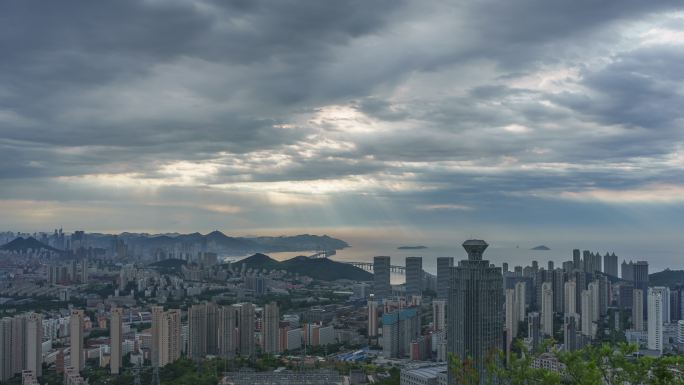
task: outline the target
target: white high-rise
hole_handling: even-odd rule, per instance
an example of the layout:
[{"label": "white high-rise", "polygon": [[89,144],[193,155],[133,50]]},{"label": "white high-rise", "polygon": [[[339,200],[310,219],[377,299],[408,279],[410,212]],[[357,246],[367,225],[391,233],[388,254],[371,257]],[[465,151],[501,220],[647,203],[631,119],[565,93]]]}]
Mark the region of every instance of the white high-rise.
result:
[{"label": "white high-rise", "polygon": [[83,338],[84,322],[84,310],[72,310],[70,320],[70,366],[79,371],[83,370],[85,365],[84,358]]},{"label": "white high-rise", "polygon": [[42,315],[35,313],[29,313],[26,318],[26,336],[25,340],[26,344],[26,355],[25,370],[29,370],[37,377],[42,376],[42,340],[43,336],[42,321]]},{"label": "white high-rise", "polygon": [[515,302],[517,307],[517,311],[516,313],[518,317],[518,322],[524,322],[526,315],[526,282],[517,282],[515,285]]},{"label": "white high-rise", "polygon": [[665,288],[661,287],[656,287],[652,288],[649,288],[648,293],[648,349],[663,352],[663,312],[665,296]]},{"label": "white high-rise", "polygon": [[568,314],[573,314],[577,313],[576,304],[576,286],[575,281],[571,281],[564,282],[564,313],[570,315]]},{"label": "white high-rise", "polygon": [[553,307],[553,291],[551,282],[544,282],[541,288],[542,292],[541,303],[541,326],[543,334],[547,336],[553,336],[553,322],[554,318]]},{"label": "white high-rise", "polygon": [[515,289],[507,289],[505,292],[505,319],[506,341],[506,352],[509,353],[510,346],[513,340],[517,334],[518,325],[519,323],[517,315],[517,305],[515,299]]}]

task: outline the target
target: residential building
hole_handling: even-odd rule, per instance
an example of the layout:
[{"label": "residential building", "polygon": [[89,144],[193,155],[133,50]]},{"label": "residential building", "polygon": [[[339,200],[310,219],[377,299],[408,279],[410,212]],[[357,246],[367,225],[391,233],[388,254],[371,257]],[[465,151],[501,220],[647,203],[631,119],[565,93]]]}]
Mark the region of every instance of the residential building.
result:
[{"label": "residential building", "polygon": [[455,260],[451,257],[437,257],[437,298],[440,299],[447,300],[449,292],[449,278],[450,270],[453,266]]},{"label": "residential building", "polygon": [[71,310],[70,323],[70,364],[69,366],[80,372],[85,366],[85,360],[83,340],[84,326],[84,311],[80,309]]},{"label": "residential building", "polygon": [[664,293],[666,288],[662,287],[656,287],[652,288],[649,288],[648,295],[648,349],[658,351],[662,353],[664,344],[663,335],[664,314],[663,309],[665,302]]},{"label": "residential building", "polygon": [[279,309],[277,303],[272,302],[264,305],[263,325],[262,329],[263,351],[266,353],[280,353],[279,338],[279,330],[280,318]]},{"label": "residential building", "polygon": [[545,336],[553,336],[554,329],[553,324],[554,324],[553,297],[553,293],[552,284],[549,282],[544,282],[542,285],[541,318],[541,322],[542,332]]},{"label": "residential building", "polygon": [[419,314],[417,308],[406,308],[383,314],[382,319],[382,337],[383,356],[390,358],[401,358],[409,356],[411,342],[420,335],[421,329],[421,323]]},{"label": "residential building", "polygon": [[111,374],[119,374],[122,363],[122,345],[123,341],[122,328],[122,322],[123,312],[121,308],[115,308],[111,310],[110,331],[110,370]]},{"label": "residential building", "polygon": [[377,299],[383,299],[391,297],[392,291],[390,281],[390,271],[391,267],[390,256],[375,256],[374,259],[373,266],[374,282],[373,291]]},{"label": "residential building", "polygon": [[414,295],[421,295],[423,286],[423,280],[422,257],[406,257],[405,262],[406,286],[405,284],[406,292],[405,292],[407,296]]},{"label": "residential building", "polygon": [[433,300],[432,304],[433,322],[433,331],[438,331],[445,330],[446,324],[446,300]]}]

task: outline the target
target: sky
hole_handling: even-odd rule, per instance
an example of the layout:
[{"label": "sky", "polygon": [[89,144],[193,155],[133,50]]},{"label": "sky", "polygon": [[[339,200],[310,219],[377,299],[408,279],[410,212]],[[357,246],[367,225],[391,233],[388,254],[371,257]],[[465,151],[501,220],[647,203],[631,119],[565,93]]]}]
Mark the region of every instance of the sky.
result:
[{"label": "sky", "polygon": [[457,244],[473,235],[501,245],[572,245],[678,256],[684,225],[684,9],[680,1],[605,0],[437,1],[433,0],[261,1],[118,0],[109,2],[9,0],[0,2],[0,229],[13,230],[85,229],[89,231],[222,231],[233,234],[325,233],[343,238],[394,239],[401,243]]}]

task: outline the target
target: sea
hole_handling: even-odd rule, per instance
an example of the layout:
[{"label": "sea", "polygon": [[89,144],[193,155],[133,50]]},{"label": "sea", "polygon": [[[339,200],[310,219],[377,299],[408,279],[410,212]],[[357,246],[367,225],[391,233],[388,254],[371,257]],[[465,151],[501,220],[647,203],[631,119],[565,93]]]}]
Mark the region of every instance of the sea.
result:
[{"label": "sea", "polygon": [[[524,266],[529,265],[536,260],[540,267],[547,267],[549,261],[554,261],[554,267],[561,267],[563,262],[572,260],[572,253],[574,248],[587,249],[593,252],[599,252],[602,256],[607,252],[615,252],[618,256],[619,265],[624,260],[645,260],[649,261],[651,273],[663,270],[667,268],[676,269],[684,269],[684,260],[670,250],[662,250],[644,245],[607,246],[599,245],[594,248],[581,245],[558,244],[554,243],[544,244],[551,250],[531,250],[539,244],[490,244],[483,257],[499,267],[506,261],[509,265],[509,269],[513,270],[515,266]],[[462,240],[456,241],[451,245],[444,242],[428,243],[407,243],[389,239],[361,237],[357,239],[343,238],[352,246],[341,250],[337,250],[336,254],[328,258],[342,262],[372,262],[374,256],[382,255],[391,257],[391,263],[395,265],[404,266],[406,257],[414,256],[423,257],[423,269],[430,273],[436,274],[436,258],[441,257],[454,257],[455,263],[468,257],[461,245]],[[269,253],[272,258],[279,260],[284,260],[300,255],[307,255],[303,252]],[[403,275],[395,275],[391,278],[393,283],[401,283],[405,280]],[[398,249],[402,246],[426,246],[422,249]]]}]

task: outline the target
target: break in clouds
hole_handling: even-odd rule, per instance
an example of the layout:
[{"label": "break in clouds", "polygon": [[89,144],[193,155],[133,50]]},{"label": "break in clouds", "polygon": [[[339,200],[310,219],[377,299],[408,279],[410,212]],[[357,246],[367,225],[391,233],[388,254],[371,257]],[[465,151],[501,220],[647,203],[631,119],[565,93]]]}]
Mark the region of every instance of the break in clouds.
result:
[{"label": "break in clouds", "polygon": [[413,1],[79,1],[50,2],[9,0],[0,3],[0,225],[11,230],[35,230],[58,226],[96,230],[223,230],[236,233],[261,229],[370,228],[438,229],[445,234],[463,231],[505,240],[529,231],[547,235],[550,229],[568,228],[560,237],[578,239],[598,228],[615,233],[649,230],[670,241],[680,233],[684,199],[684,15],[680,1]]}]

